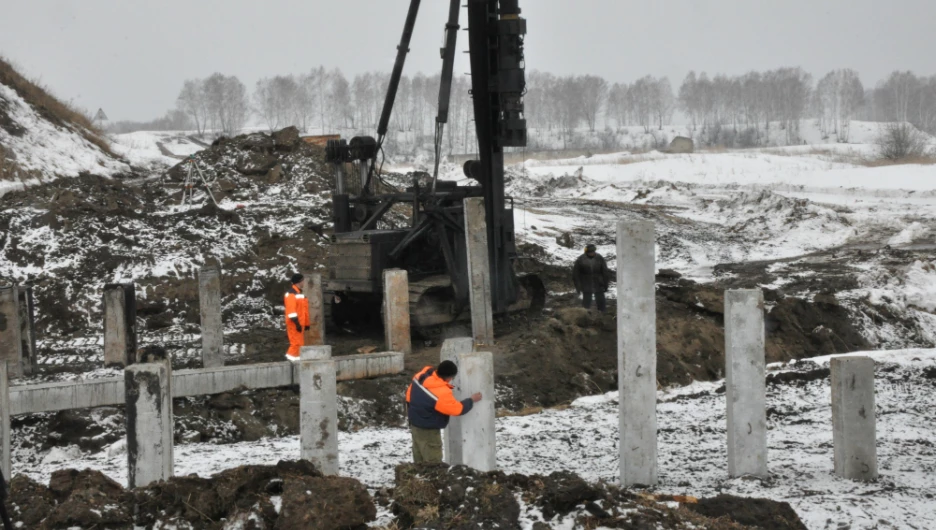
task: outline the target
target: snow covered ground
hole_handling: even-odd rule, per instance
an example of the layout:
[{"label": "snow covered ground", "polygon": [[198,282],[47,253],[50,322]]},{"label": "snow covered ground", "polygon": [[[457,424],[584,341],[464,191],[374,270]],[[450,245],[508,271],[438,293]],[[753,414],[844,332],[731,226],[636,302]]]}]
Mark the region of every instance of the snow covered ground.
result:
[{"label": "snow covered ground", "polygon": [[[678,251],[668,247],[658,249],[659,266],[684,272],[702,271],[693,278],[711,281],[710,267],[718,263],[786,258],[850,244],[908,247],[932,242],[936,209],[936,165],[908,165],[872,167],[832,160],[824,149],[783,155],[762,151],[668,155],[656,152],[638,155],[623,153],[547,161],[532,161],[510,168],[510,192],[518,204],[515,217],[519,238],[542,245],[562,260],[569,260],[580,250],[559,248],[554,238],[566,231],[604,245],[603,254],[613,255],[613,227],[615,220],[649,209],[661,210],[673,218],[674,225],[685,225],[674,231]],[[709,236],[703,245],[696,236],[702,231]],[[458,178],[458,168],[450,168],[448,176]]]},{"label": "snow covered ground", "polygon": [[[829,365],[830,356],[787,366],[771,366],[771,372],[788,371],[805,376],[788,383],[768,385],[768,435],[770,479],[764,480],[727,478],[724,381],[697,384],[658,392],[659,458],[659,492],[700,497],[728,493],[790,502],[810,529],[835,529],[851,525],[852,530],[876,528],[926,529],[936,527],[936,414],[936,349],[858,353],[875,358],[879,480],[872,483],[858,483],[834,477],[829,377],[811,378],[809,372]],[[505,417],[497,420],[498,467],[508,473],[543,474],[570,469],[589,481],[618,480],[618,393],[579,399],[569,408],[521,417]],[[402,429],[368,429],[339,435],[342,474],[357,478],[371,488],[392,485],[395,466],[411,459],[408,430]],[[244,464],[274,464],[277,460],[299,458],[299,439],[294,437],[223,446],[207,444],[176,445],[176,475],[194,473],[204,476]],[[46,483],[52,471],[64,467],[99,469],[122,483],[126,482],[126,448],[123,440],[99,455],[83,454],[77,449],[51,451],[36,469],[13,469]]]},{"label": "snow covered ground", "polygon": [[206,144],[195,138],[182,132],[155,132],[141,131],[132,133],[113,135],[111,139],[113,143],[112,149],[136,167],[154,170],[158,170],[175,165],[182,159],[205,148]]}]

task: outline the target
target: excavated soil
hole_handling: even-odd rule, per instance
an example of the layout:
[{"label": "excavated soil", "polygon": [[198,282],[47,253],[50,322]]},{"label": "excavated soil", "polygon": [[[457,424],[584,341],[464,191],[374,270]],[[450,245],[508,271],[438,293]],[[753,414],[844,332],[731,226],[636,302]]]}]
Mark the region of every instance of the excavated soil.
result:
[{"label": "excavated soil", "polygon": [[564,472],[543,476],[507,475],[501,472],[482,473],[463,466],[401,464],[396,470],[395,486],[371,493],[356,479],[321,475],[311,463],[282,461],[274,466],[240,466],[205,479],[192,475],[127,490],[98,471],[70,469],[54,472],[47,487],[21,475],[11,481],[6,507],[16,526],[45,530],[74,528],[122,530],[171,527],[216,530],[227,528],[295,530],[330,530],[364,528],[378,517],[378,505],[394,519],[386,528],[485,529],[519,529],[533,521],[533,529],[547,529],[552,526],[542,521],[573,523],[581,528],[736,529],[797,530],[805,528],[788,504],[761,499],[746,499],[724,495],[700,500],[634,492],[605,484],[589,484],[573,473]]},{"label": "excavated soil", "polygon": [[7,509],[14,521],[34,529],[97,528],[118,529],[179,527],[212,530],[234,527],[249,529],[277,529],[288,530],[358,528],[375,519],[377,510],[366,488],[354,479],[339,477],[324,477],[309,462],[281,462],[274,466],[244,466],[225,471],[207,479],[195,476],[177,477],[145,487],[127,490],[97,471],[64,470],[53,473],[48,488],[22,475],[11,480]]},{"label": "excavated soil", "polygon": [[[709,528],[714,529],[769,528],[773,530],[799,530],[805,527],[788,504],[757,499],[751,510],[737,518],[732,512],[736,507],[702,498],[698,505],[707,508],[706,513],[693,510],[695,499],[679,498],[663,494],[651,495],[634,492],[605,484],[590,484],[573,473],[559,472],[546,476],[507,475],[501,472],[481,473],[462,466],[450,467],[443,465],[401,465],[396,468],[395,488],[386,494],[386,499],[377,498],[389,504],[400,528],[447,528],[468,529],[521,528],[521,520],[535,529],[548,529],[563,520],[563,527],[587,528],[668,529]],[[756,512],[764,517],[759,521],[747,521],[746,514]],[[688,502],[677,507],[663,506],[661,502],[675,503],[679,501]]]}]

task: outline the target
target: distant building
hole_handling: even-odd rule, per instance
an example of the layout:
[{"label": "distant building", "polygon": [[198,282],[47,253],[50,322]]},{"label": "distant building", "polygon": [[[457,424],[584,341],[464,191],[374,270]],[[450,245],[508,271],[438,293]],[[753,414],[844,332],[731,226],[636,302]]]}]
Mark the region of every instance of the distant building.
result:
[{"label": "distant building", "polygon": [[694,143],[692,139],[686,137],[678,136],[673,139],[667,151],[668,153],[677,154],[694,153]]}]

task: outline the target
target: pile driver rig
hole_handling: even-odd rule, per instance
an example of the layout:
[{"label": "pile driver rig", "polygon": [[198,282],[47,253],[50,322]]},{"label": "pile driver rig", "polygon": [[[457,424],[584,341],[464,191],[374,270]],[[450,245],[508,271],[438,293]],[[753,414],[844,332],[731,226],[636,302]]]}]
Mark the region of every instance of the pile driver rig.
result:
[{"label": "pile driver rig", "polygon": [[[512,201],[505,195],[504,148],[526,146],[527,130],[524,114],[525,74],[524,43],[528,22],[522,18],[518,0],[467,0],[468,35],[471,70],[471,92],[478,143],[478,159],[465,162],[464,173],[479,185],[458,187],[454,181],[438,181],[443,131],[448,119],[462,0],[450,0],[449,18],[445,28],[445,45],[441,51],[443,63],[435,135],[435,167],[431,182],[414,181],[409,189],[389,192],[382,184],[379,162],[421,0],[411,1],[377,131],[378,138],[359,136],[348,141],[331,139],[326,147],[326,160],[335,168],[336,190],[333,199],[334,233],[328,258],[328,273],[323,286],[331,302],[331,315],[338,325],[366,314],[368,308],[380,308],[383,270],[397,268],[409,271],[411,325],[420,330],[468,317],[469,289],[463,199],[471,197],[484,197],[489,256],[492,310],[494,314],[543,306],[546,294],[541,280],[534,275],[517,276],[513,266],[517,258]],[[413,207],[407,228],[376,228],[396,204]],[[349,163],[356,165],[356,185],[352,187],[345,169]]]}]

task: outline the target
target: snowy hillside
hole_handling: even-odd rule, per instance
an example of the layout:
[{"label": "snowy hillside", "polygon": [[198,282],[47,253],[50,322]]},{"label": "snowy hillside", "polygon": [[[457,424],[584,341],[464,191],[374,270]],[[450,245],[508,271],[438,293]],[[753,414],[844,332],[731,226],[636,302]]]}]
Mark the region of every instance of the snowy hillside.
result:
[{"label": "snowy hillside", "polygon": [[55,123],[47,118],[9,86],[0,83],[0,145],[7,159],[11,161],[24,173],[23,180],[12,182],[0,180],[0,193],[13,189],[20,189],[24,185],[58,177],[75,177],[83,173],[105,176],[114,176],[131,172],[129,165],[117,159],[89,141],[77,125],[65,122]]}]

